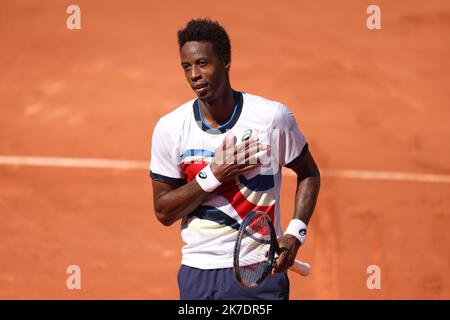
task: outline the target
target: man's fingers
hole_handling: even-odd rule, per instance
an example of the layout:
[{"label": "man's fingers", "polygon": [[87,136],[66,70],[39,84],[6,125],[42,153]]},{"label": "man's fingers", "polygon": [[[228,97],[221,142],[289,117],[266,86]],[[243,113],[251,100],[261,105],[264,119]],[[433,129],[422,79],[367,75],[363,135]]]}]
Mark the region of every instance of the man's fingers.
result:
[{"label": "man's fingers", "polygon": [[265,156],[267,152],[267,146],[259,143],[259,137],[252,137],[240,143],[236,146],[236,137],[232,134],[225,137],[221,148],[219,147],[216,151],[213,161],[216,164],[226,166],[222,170],[226,171],[225,180],[242,174],[243,173],[256,168],[261,165],[260,158]]},{"label": "man's fingers", "polygon": [[279,255],[275,261],[273,271],[273,273],[276,273],[281,272],[286,269],[289,265],[289,253],[287,250],[283,250],[280,255]]},{"label": "man's fingers", "polygon": [[233,156],[235,152],[235,146],[237,139],[235,135],[231,133],[224,137],[222,144],[216,150],[214,158],[215,162],[220,164],[224,164],[230,161],[230,157],[231,157],[231,161],[233,161]]},{"label": "man's fingers", "polygon": [[248,160],[250,157],[257,153],[257,151],[258,147],[256,146],[250,147],[252,148],[242,150],[236,154],[236,164],[240,165],[241,164],[249,163]]},{"label": "man's fingers", "polygon": [[251,138],[247,140],[238,144],[235,149],[235,154],[237,155],[254,146],[258,144],[258,140],[254,138]]},{"label": "man's fingers", "polygon": [[235,135],[231,133],[225,137],[223,144],[223,149],[224,151],[229,148],[236,145],[237,139]]},{"label": "man's fingers", "polygon": [[258,159],[264,155],[265,155],[267,151],[267,147],[264,145],[258,143],[258,144],[253,145],[247,149],[244,150],[236,154],[236,158],[237,164],[244,164],[248,163],[253,164],[259,163]]}]

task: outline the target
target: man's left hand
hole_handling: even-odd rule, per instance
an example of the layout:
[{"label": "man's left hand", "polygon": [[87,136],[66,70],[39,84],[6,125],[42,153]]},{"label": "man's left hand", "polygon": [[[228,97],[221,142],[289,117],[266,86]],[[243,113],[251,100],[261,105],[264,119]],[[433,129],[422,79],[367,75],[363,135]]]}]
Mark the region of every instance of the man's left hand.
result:
[{"label": "man's left hand", "polygon": [[275,261],[274,266],[272,273],[276,273],[281,272],[287,269],[294,264],[295,259],[298,250],[301,245],[300,241],[295,237],[291,235],[287,234],[278,239],[280,248],[282,251],[281,253]]}]

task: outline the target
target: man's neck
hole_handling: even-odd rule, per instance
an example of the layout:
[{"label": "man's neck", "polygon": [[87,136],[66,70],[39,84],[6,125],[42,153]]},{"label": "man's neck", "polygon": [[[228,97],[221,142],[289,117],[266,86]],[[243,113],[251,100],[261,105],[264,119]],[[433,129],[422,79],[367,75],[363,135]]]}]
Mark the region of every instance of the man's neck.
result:
[{"label": "man's neck", "polygon": [[207,102],[203,101],[200,101],[200,106],[203,117],[207,125],[213,128],[217,128],[229,120],[233,112],[235,102],[234,99],[234,94],[232,89],[229,85],[225,92],[219,98],[214,101]]}]

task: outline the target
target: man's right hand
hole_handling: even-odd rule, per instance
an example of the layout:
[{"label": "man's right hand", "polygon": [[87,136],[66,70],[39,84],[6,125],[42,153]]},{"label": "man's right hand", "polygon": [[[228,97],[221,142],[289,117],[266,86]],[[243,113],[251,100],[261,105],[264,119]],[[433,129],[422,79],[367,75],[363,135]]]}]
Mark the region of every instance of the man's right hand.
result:
[{"label": "man's right hand", "polygon": [[221,146],[218,147],[211,162],[211,169],[216,178],[221,182],[224,182],[262,165],[259,159],[262,152],[267,152],[267,146],[260,143],[258,138],[253,136],[237,145],[236,144],[236,138],[233,134],[229,134],[224,140]]}]

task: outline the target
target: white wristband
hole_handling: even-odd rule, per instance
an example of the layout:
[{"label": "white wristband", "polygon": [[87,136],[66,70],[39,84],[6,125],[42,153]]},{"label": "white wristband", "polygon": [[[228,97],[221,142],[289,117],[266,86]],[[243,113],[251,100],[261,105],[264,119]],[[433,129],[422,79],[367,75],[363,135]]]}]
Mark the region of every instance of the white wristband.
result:
[{"label": "white wristband", "polygon": [[199,172],[196,177],[196,180],[199,185],[203,190],[207,192],[211,192],[221,185],[221,183],[214,175],[210,167],[210,164],[209,164]]},{"label": "white wristband", "polygon": [[289,224],[284,234],[288,234],[294,236],[299,240],[301,244],[303,244],[306,238],[307,229],[307,225],[302,221],[299,219],[292,219]]}]

